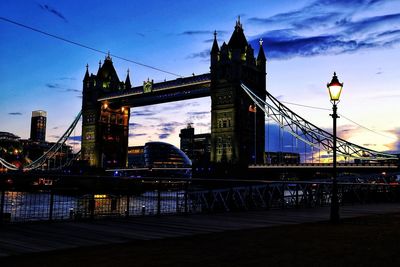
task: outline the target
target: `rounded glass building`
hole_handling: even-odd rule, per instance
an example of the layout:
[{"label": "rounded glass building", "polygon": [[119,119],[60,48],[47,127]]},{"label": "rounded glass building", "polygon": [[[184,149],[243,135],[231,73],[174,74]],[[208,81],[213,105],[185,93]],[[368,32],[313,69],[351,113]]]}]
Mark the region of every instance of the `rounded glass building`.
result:
[{"label": "rounded glass building", "polygon": [[147,142],[144,147],[144,166],[150,168],[186,168],[191,167],[192,163],[185,153],[176,147],[170,144],[162,142]]},{"label": "rounded glass building", "polygon": [[124,170],[126,174],[138,177],[182,177],[187,178],[191,177],[192,162],[185,153],[176,147],[170,144],[162,142],[147,142],[144,146],[128,147],[128,169]]}]

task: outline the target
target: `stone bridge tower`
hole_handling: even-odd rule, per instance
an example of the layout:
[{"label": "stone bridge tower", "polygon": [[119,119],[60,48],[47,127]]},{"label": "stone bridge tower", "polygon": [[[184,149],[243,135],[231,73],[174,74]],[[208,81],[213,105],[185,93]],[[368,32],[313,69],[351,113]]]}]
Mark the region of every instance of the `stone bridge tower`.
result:
[{"label": "stone bridge tower", "polygon": [[224,43],[219,48],[216,37],[216,31],[214,34],[214,40],[211,52],[211,101],[212,105],[211,110],[211,162],[215,164],[223,164],[245,166],[249,164],[260,163],[264,163],[265,139],[265,114],[260,110],[254,111],[254,104],[241,87],[241,83],[243,83],[257,94],[261,99],[265,100],[266,96],[266,60],[261,39],[257,58],[254,57],[254,50],[247,41],[241,24],[239,19],[236,23],[235,29],[228,43]]},{"label": "stone bridge tower", "polygon": [[103,64],[99,63],[98,73],[89,75],[88,65],[83,82],[82,117],[82,143],[81,158],[88,161],[89,165],[93,167],[105,168],[126,167],[127,161],[127,156],[130,109],[121,103],[110,103],[97,101],[102,95],[132,88],[128,72],[125,83],[120,81],[114,67],[110,54],[104,60]]}]

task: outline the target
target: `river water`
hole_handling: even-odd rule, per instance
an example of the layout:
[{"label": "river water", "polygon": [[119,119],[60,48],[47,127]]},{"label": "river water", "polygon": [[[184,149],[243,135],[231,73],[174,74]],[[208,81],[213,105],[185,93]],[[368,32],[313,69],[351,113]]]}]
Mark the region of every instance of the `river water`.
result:
[{"label": "river water", "polygon": [[[94,195],[71,196],[65,195],[52,195],[47,192],[29,193],[23,192],[5,191],[3,207],[3,219],[14,222],[21,221],[49,220],[51,216],[52,220],[68,220],[84,218],[88,218],[92,215],[97,217],[116,216],[123,216],[127,215],[128,203],[128,197],[119,195],[108,195],[104,194]],[[129,215],[136,216],[142,215],[165,214],[184,212],[184,192],[180,191],[171,191],[165,192],[149,191],[139,195],[133,196],[129,196]]]}]

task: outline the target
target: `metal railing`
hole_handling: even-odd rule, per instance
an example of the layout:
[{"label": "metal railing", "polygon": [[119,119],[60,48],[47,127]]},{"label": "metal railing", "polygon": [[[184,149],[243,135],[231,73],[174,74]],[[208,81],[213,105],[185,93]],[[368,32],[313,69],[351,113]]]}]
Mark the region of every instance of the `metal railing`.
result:
[{"label": "metal railing", "polygon": [[[75,220],[85,220],[105,218],[173,214],[185,214],[224,212],[269,209],[311,208],[331,205],[331,182],[292,182],[245,180],[199,179],[166,179],[150,178],[142,179],[103,177],[63,177],[61,178],[48,178],[41,180],[36,178],[22,179],[18,181],[3,179],[0,184],[0,222],[6,223],[36,221]],[[356,203],[396,202],[400,201],[400,186],[395,184],[346,183],[339,183],[339,201],[342,205]]]}]

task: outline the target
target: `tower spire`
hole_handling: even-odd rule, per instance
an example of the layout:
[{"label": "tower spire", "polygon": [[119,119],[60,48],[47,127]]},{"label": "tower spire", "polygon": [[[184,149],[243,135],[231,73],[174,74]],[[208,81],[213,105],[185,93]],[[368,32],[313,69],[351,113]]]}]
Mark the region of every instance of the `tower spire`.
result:
[{"label": "tower spire", "polygon": [[105,59],[106,60],[112,61],[112,59],[110,55],[110,50],[109,52],[108,50],[107,55]]},{"label": "tower spire", "polygon": [[264,61],[265,63],[266,59],[266,58],[263,47],[263,42],[262,38],[260,38],[259,43],[259,52],[257,57],[257,61],[259,62]]},{"label": "tower spire", "polygon": [[219,52],[219,49],[217,39],[217,32],[215,29],[214,34],[214,39],[211,51],[211,54],[214,54]]},{"label": "tower spire", "polygon": [[97,73],[97,77],[100,73],[100,69],[101,71],[102,63],[100,59],[99,61],[99,65]]},{"label": "tower spire", "polygon": [[125,88],[127,89],[131,89],[132,86],[131,85],[130,77],[129,72],[130,74],[129,67],[127,70],[127,74],[125,82]]},{"label": "tower spire", "polygon": [[86,68],[85,77],[83,79],[84,81],[89,80],[89,64],[86,64]]},{"label": "tower spire", "polygon": [[237,18],[235,29],[238,30],[239,28],[242,29],[242,25],[240,21],[240,15],[238,15],[238,20]]},{"label": "tower spire", "polygon": [[84,78],[84,81],[89,79],[89,73],[88,69],[89,65],[87,63],[86,66],[86,70]]}]

